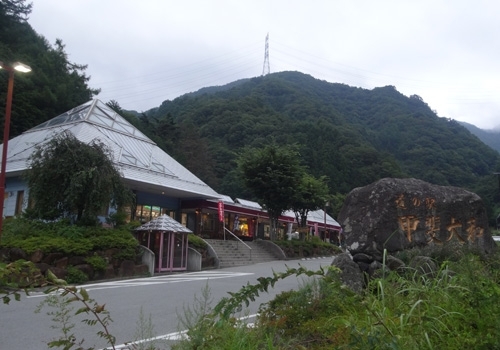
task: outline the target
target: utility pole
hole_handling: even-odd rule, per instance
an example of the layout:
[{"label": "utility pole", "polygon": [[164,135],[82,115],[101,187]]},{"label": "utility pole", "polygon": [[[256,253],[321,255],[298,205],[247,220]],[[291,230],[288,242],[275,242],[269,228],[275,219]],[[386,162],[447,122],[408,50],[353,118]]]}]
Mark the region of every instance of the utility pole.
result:
[{"label": "utility pole", "polygon": [[[496,229],[499,230],[500,230],[500,213],[496,218]],[[499,192],[500,190],[500,172],[496,172],[493,174],[497,175],[498,180]]]}]

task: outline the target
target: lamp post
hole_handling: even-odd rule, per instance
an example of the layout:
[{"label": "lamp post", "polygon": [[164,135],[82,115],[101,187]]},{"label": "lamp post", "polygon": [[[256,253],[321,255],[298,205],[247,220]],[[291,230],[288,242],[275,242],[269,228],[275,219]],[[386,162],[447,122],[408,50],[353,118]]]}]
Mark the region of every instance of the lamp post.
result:
[{"label": "lamp post", "polygon": [[31,68],[24,64],[17,62],[9,66],[0,61],[0,69],[5,69],[8,74],[8,85],[6,105],[3,144],[3,149],[1,162],[0,185],[0,241],[3,230],[3,214],[5,202],[5,188],[6,168],[8,145],[10,129],[10,121],[12,105],[14,78],[14,71],[18,71],[24,73],[30,72]]},{"label": "lamp post", "polygon": [[[500,230],[500,213],[496,218],[496,227],[494,227],[498,230]],[[500,189],[500,172],[494,172],[494,175],[497,175],[498,181],[499,191]]]}]

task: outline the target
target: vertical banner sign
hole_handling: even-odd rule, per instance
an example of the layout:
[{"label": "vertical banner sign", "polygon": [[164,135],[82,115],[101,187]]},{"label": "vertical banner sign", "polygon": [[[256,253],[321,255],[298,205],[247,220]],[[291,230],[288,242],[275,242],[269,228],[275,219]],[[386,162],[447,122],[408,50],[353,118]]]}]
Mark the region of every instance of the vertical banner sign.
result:
[{"label": "vertical banner sign", "polygon": [[218,204],[218,209],[219,221],[222,222],[224,221],[224,205],[223,201],[219,201]]}]

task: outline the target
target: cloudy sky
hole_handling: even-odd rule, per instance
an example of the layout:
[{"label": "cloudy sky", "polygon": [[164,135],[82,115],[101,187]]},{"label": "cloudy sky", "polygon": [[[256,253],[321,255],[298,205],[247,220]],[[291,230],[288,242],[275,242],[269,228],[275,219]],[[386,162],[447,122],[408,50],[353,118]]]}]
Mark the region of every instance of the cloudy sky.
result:
[{"label": "cloudy sky", "polygon": [[204,0],[33,0],[33,9],[29,22],[34,30],[53,44],[57,38],[62,39],[71,62],[88,65],[87,74],[91,76],[90,87],[103,89],[98,97],[103,101],[116,100],[123,108],[142,111],[159,106],[162,102],[207,86],[222,85],[239,79],[260,76],[263,72],[265,37],[269,33],[270,73],[289,70],[304,72],[322,80],[370,89],[393,84],[404,95],[418,94],[440,116],[471,123],[485,130],[500,125],[500,4],[492,0],[307,0]]}]

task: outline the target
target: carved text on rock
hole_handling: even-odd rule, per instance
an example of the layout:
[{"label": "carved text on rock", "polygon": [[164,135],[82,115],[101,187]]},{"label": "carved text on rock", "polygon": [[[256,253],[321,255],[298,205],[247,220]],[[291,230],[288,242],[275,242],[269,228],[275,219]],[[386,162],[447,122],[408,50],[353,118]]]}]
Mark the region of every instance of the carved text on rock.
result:
[{"label": "carved text on rock", "polygon": [[[474,241],[479,237],[483,237],[484,229],[476,225],[476,219],[472,217],[468,219],[463,230],[464,224],[458,219],[452,216],[447,224],[441,230],[441,218],[436,212],[436,200],[433,198],[427,198],[423,201],[416,197],[406,200],[405,195],[401,194],[396,198],[395,203],[398,215],[397,219],[399,227],[405,234],[408,241],[412,243],[414,234],[418,230],[420,222],[424,222],[425,228],[425,238],[427,243],[433,242],[439,244],[450,241],[454,237],[462,244],[468,241]],[[425,207],[422,218],[414,213],[422,213],[419,209],[423,204]],[[444,236],[439,234],[444,231]]]}]

